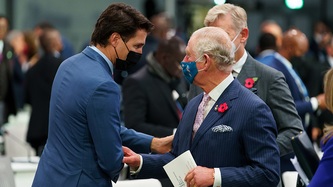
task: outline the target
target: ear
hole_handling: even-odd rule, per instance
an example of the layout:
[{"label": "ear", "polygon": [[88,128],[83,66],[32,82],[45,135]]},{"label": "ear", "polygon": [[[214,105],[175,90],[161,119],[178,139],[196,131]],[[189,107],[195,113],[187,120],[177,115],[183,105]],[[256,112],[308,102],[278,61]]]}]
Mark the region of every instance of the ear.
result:
[{"label": "ear", "polygon": [[204,63],[204,69],[205,71],[209,69],[209,68],[212,63],[212,58],[209,58],[211,57],[207,54],[204,54],[202,58],[204,59],[203,65]]},{"label": "ear", "polygon": [[243,28],[240,34],[241,36],[241,41],[239,42],[244,43],[247,41],[247,40],[249,36],[249,32],[248,28]]},{"label": "ear", "polygon": [[115,32],[111,34],[108,40],[109,41],[109,45],[110,44],[114,47],[116,47],[121,39],[120,33],[119,35],[117,32]]}]

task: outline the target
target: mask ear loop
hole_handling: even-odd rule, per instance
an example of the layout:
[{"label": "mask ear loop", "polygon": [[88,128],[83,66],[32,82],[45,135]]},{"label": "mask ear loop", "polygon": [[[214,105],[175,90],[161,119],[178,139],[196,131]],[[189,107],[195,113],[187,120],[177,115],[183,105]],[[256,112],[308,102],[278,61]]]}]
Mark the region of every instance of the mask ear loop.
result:
[{"label": "mask ear loop", "polygon": [[[198,59],[194,62],[198,63],[196,61],[202,58],[206,55],[204,53],[201,57],[197,58]],[[205,70],[205,66],[203,69],[198,70],[198,72],[200,72]]]},{"label": "mask ear loop", "polygon": [[[121,36],[121,39],[125,45],[125,47],[127,48],[128,52],[129,50],[123,38]],[[117,58],[119,58],[116,48],[114,47],[116,55],[117,55]]]},{"label": "mask ear loop", "polygon": [[118,59],[119,59],[119,58],[116,48],[114,46],[114,49]]},{"label": "mask ear loop", "polygon": [[238,33],[233,39],[231,42],[231,46],[232,44],[231,49],[231,54],[230,55],[233,59],[235,57],[235,53],[238,49],[240,46],[240,44],[236,47],[234,43],[234,42],[238,36],[239,36],[242,31],[242,30],[239,32]]},{"label": "mask ear loop", "polygon": [[126,47],[128,51],[130,51],[127,45],[122,37],[121,38],[122,40],[125,45],[125,47]]}]

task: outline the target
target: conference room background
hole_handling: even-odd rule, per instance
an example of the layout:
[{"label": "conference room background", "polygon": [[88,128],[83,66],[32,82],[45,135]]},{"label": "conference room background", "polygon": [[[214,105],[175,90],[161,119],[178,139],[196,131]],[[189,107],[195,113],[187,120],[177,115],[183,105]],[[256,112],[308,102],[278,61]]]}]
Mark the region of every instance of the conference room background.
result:
[{"label": "conference room background", "polygon": [[[154,12],[162,11],[166,11],[173,19],[175,27],[181,32],[188,37],[193,30],[203,26],[203,19],[209,8],[215,5],[213,0],[117,0],[100,0],[96,1],[92,0],[59,0],[55,1],[51,0],[0,0],[0,14],[4,14],[8,16],[11,22],[12,29],[24,30],[33,28],[38,22],[47,20],[56,26],[61,32],[65,36],[73,43],[76,52],[80,52],[82,48],[89,40],[96,20],[102,11],[110,4],[114,2],[123,2],[132,5],[143,13],[148,16]],[[259,35],[259,27],[261,22],[267,19],[271,19],[277,21],[281,26],[285,30],[291,26],[295,26],[302,30],[308,37],[311,37],[313,22],[320,20],[324,20],[329,26],[333,27],[333,11],[329,11],[333,6],[333,1],[329,0],[292,0],[295,1],[302,1],[304,6],[300,9],[294,10],[289,9],[286,5],[286,0],[227,0],[227,2],[242,6],[248,12],[248,24],[250,31],[250,36],[246,47],[248,51],[254,52],[255,50]],[[146,9],[147,5],[149,7],[147,12]]]}]

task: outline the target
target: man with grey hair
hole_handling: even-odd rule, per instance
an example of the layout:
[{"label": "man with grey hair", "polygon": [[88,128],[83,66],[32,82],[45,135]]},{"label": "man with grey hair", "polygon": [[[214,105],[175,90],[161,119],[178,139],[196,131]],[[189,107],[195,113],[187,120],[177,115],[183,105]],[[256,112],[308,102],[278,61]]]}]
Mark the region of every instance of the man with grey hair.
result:
[{"label": "man with grey hair", "polygon": [[170,152],[162,155],[143,154],[139,155],[124,147],[124,160],[135,172],[138,178],[161,178],[166,177],[163,166],[189,149],[198,166],[189,171],[184,179],[188,186],[212,186],[235,187],[252,186],[259,187],[276,186],[279,181],[279,151],[275,140],[277,135],[276,125],[272,114],[268,106],[258,97],[239,83],[231,74],[233,62],[232,51],[233,47],[228,35],[224,30],[216,27],[204,27],[194,32],[191,37],[186,48],[186,55],[181,63],[186,80],[200,87],[204,92],[190,101],[184,111],[183,116],[177,129],[173,143],[173,147]]},{"label": "man with grey hair", "polygon": [[[246,42],[249,36],[249,30],[247,26],[247,15],[244,9],[236,5],[225,3],[227,4],[217,5],[209,10],[204,21],[205,26],[212,26],[224,29],[228,34],[235,46],[235,59],[236,63],[233,67],[233,75],[247,88],[258,95],[271,109],[277,125],[278,132],[277,141],[280,151],[280,156],[282,157],[289,154],[293,152],[290,139],[304,129],[303,128],[302,123],[296,110],[294,101],[292,97],[288,86],[282,73],[255,60],[249,55],[245,49]],[[189,93],[189,100],[203,91],[198,86],[191,85]],[[289,158],[286,162],[290,163]]]}]

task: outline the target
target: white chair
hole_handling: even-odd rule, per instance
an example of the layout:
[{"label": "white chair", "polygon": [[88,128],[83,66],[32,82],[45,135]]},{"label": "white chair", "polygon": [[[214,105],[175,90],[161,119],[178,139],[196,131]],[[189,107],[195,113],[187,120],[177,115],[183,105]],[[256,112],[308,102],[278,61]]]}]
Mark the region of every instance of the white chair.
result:
[{"label": "white chair", "polygon": [[116,182],[118,183],[114,184],[113,182],[113,186],[116,187],[162,187],[162,186],[159,180],[155,179],[137,179],[133,180],[122,180]]},{"label": "white chair", "polygon": [[298,172],[294,171],[287,171],[282,174],[282,179],[284,186],[285,187],[296,187],[297,182]]},{"label": "white chair", "polygon": [[0,156],[0,187],[15,187],[15,183],[13,171],[11,168],[10,162],[10,158],[8,157],[6,157]]}]

